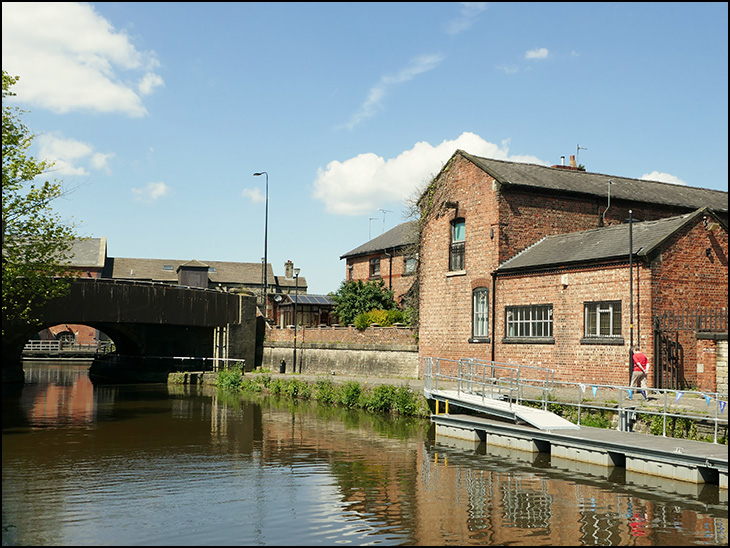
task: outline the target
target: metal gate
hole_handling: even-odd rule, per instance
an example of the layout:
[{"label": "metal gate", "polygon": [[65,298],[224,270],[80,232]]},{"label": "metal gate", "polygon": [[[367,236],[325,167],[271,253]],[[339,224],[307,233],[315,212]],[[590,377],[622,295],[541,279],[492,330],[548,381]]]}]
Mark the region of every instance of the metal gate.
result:
[{"label": "metal gate", "polygon": [[655,383],[655,388],[668,389],[683,389],[685,384],[684,375],[684,354],[682,346],[679,341],[679,331],[670,332],[659,330],[655,330],[654,350],[655,354],[654,359]]},{"label": "metal gate", "polygon": [[665,389],[683,389],[687,387],[687,382],[684,375],[684,349],[680,340],[680,332],[694,333],[705,332],[728,333],[728,308],[707,311],[698,309],[681,311],[666,311],[654,315],[654,357],[655,387]]}]

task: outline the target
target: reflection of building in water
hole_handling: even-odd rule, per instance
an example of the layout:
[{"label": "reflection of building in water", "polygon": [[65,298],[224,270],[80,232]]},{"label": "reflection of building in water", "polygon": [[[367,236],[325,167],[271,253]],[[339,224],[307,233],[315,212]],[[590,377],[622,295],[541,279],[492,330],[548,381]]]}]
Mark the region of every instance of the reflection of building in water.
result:
[{"label": "reflection of building in water", "polygon": [[[726,539],[727,520],[707,516],[697,523],[695,512],[671,505],[659,498],[655,501],[641,500],[641,508],[637,511],[637,498],[629,492],[631,487],[614,489],[612,483],[587,483],[580,480],[580,473],[574,482],[568,472],[551,477],[552,466],[542,464],[531,473],[521,457],[507,458],[501,450],[497,453],[480,456],[473,454],[459,455],[433,447],[431,457],[424,448],[419,482],[412,504],[417,516],[416,523],[429,523],[428,527],[415,530],[415,545],[440,545],[447,538],[466,538],[483,545],[545,545],[568,546],[635,545],[637,533],[651,534],[654,539],[653,545],[689,545],[695,543],[697,532],[709,531],[707,539]],[[645,521],[637,521],[636,513]]]},{"label": "reflection of building in water", "polygon": [[94,388],[85,369],[59,367],[38,369],[26,366],[26,383],[30,384],[43,383],[44,389],[38,392],[34,392],[29,411],[30,422],[55,423],[73,423],[84,424],[95,420],[95,409]]}]

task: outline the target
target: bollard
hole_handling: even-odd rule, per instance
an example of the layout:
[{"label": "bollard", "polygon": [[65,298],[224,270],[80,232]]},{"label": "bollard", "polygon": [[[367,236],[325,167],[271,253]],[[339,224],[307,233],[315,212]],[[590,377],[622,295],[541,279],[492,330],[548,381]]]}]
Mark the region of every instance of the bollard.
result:
[{"label": "bollard", "polygon": [[280,363],[280,372],[281,374],[285,374],[286,372],[286,363],[284,359],[282,359]]}]

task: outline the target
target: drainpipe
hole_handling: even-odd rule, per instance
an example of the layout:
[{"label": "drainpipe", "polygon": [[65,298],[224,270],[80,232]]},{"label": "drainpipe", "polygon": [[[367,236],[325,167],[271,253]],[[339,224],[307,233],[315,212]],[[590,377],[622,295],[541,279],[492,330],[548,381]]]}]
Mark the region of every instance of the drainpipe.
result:
[{"label": "drainpipe", "polygon": [[492,333],[491,352],[491,361],[494,362],[495,360],[495,347],[496,341],[495,337],[496,311],[496,271],[492,271],[492,309],[493,313],[492,316],[491,329]]},{"label": "drainpipe", "polygon": [[392,291],[392,260],[393,258],[391,254],[390,254],[385,250],[384,249],[384,253],[389,259],[389,285],[388,289]]}]

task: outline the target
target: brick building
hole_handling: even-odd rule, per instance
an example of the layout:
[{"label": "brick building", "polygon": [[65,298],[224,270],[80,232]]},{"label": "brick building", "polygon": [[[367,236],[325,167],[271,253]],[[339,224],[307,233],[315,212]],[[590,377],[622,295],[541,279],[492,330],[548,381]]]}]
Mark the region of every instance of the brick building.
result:
[{"label": "brick building", "polygon": [[417,221],[411,221],[401,224],[343,255],[339,259],[346,259],[346,281],[360,280],[365,281],[382,280],[386,288],[393,291],[394,299],[401,306],[416,277],[417,271]]},{"label": "brick building", "polygon": [[[565,166],[549,167],[487,159],[457,151],[421,196],[419,357],[473,358],[552,368],[558,380],[619,384],[627,384],[631,339],[651,357],[655,355],[654,315],[665,311],[691,309],[721,310],[727,306],[727,192],[597,174]],[[698,366],[697,333],[683,335],[682,383],[712,385]],[[638,237],[629,256],[629,235]],[[724,343],[727,347],[727,324],[725,320]]]},{"label": "brick building", "polygon": [[[100,238],[91,238],[75,239],[68,253],[67,269],[80,277],[101,278],[107,255],[107,240],[105,236]],[[78,324],[62,324],[49,327],[38,333],[35,338],[42,340],[58,340],[67,343],[83,345],[95,345],[101,340],[107,340],[108,338],[92,327]]]}]

